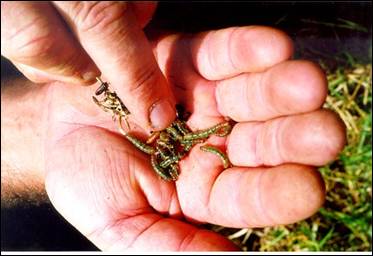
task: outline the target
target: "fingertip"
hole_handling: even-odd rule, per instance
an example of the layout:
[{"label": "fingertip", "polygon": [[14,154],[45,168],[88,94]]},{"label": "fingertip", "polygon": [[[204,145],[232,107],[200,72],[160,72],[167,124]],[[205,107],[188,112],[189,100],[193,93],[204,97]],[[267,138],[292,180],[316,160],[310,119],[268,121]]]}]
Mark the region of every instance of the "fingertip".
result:
[{"label": "fingertip", "polygon": [[96,78],[101,76],[101,72],[97,69],[93,70],[89,70],[85,72],[82,72],[81,78],[82,76],[82,85],[87,86],[94,84],[96,82],[97,82]]},{"label": "fingertip", "polygon": [[306,132],[310,135],[308,139],[310,145],[312,143],[314,152],[321,152],[316,155],[319,157],[314,159],[313,164],[320,166],[327,164],[331,161],[335,160],[346,144],[347,139],[346,134],[346,128],[344,123],[340,117],[334,112],[330,110],[324,109],[316,113],[313,120],[313,124],[306,126]]},{"label": "fingertip", "polygon": [[333,130],[329,132],[335,136],[329,136],[330,140],[329,145],[333,145],[331,150],[330,151],[330,156],[329,161],[334,160],[347,144],[347,137],[346,126],[344,122],[338,114],[330,110],[324,110],[329,116],[331,125],[329,126],[333,128]]},{"label": "fingertip", "polygon": [[297,116],[286,121],[281,137],[282,145],[277,151],[282,153],[282,161],[295,162],[317,166],[322,166],[336,159],[338,155],[342,150],[346,143],[346,132],[344,124],[337,114],[329,110],[324,109],[310,113]]},{"label": "fingertip", "polygon": [[247,27],[243,27],[240,31],[236,33],[237,41],[237,45],[236,49],[246,49],[243,51],[231,55],[237,58],[237,63],[242,63],[237,66],[245,67],[245,71],[254,72],[261,72],[278,63],[280,63],[291,58],[293,54],[294,50],[292,39],[284,32],[275,28],[263,26],[251,26]]},{"label": "fingertip", "polygon": [[325,201],[325,195],[326,191],[324,182],[320,173],[315,168],[308,166],[289,164],[270,169],[264,172],[261,179],[260,193],[261,197],[260,200],[268,218],[272,225],[289,224],[308,218],[318,211]]},{"label": "fingertip", "polygon": [[277,89],[271,90],[268,88],[268,92],[273,102],[278,102],[279,108],[284,112],[289,112],[289,108],[294,113],[299,112],[301,113],[315,110],[321,107],[325,101],[327,94],[327,82],[325,74],[319,65],[310,61],[298,60],[296,61],[289,61],[277,67],[267,73],[272,79],[276,79],[278,81],[267,81],[269,87],[276,85]]},{"label": "fingertip", "polygon": [[163,99],[153,104],[150,109],[150,125],[152,129],[158,131],[158,130],[162,130],[168,127],[174,120],[176,116],[176,111],[174,105],[167,99]]}]

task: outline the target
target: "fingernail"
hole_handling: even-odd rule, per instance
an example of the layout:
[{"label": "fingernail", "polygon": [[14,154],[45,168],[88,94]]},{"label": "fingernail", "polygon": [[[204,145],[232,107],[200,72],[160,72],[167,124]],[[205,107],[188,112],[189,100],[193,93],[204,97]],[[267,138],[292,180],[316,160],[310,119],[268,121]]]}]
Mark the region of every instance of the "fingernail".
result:
[{"label": "fingernail", "polygon": [[96,82],[96,77],[99,77],[100,75],[101,74],[93,71],[88,71],[84,73],[83,72],[81,76],[85,83],[87,84],[91,84],[95,82]]},{"label": "fingernail", "polygon": [[150,120],[151,124],[150,124],[153,129],[158,130],[165,129],[174,119],[176,114],[175,110],[171,104],[168,100],[161,100],[152,105],[150,109]]}]

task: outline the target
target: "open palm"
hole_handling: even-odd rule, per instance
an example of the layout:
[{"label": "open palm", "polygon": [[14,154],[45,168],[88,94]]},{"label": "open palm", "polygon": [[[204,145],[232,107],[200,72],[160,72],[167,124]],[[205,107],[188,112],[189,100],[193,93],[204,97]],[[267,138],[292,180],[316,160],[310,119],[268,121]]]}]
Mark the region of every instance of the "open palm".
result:
[{"label": "open palm", "polygon": [[[194,224],[207,222],[232,227],[259,227],[291,223],[309,217],[320,207],[324,200],[324,185],[319,174],[313,166],[322,165],[334,159],[345,143],[344,128],[336,114],[320,109],[326,97],[326,81],[323,73],[318,66],[306,61],[287,60],[292,56],[292,44],[289,38],[281,32],[274,29],[255,26],[253,27],[232,28],[195,35],[172,35],[160,37],[154,42],[154,53],[161,68],[170,84],[178,102],[183,104],[192,114],[187,123],[192,130],[206,128],[222,121],[226,115],[238,122],[227,139],[212,136],[208,143],[227,150],[230,159],[234,167],[224,170],[220,159],[213,154],[203,152],[196,145],[180,163],[180,177],[175,183],[161,180],[151,168],[148,156],[139,151],[117,132],[116,125],[107,113],[102,112],[92,101],[93,87],[85,88],[62,84],[51,84],[49,90],[48,139],[46,145],[46,188],[53,205],[74,226],[102,250],[172,251],[183,250],[233,250],[238,249],[229,241],[220,235],[199,228]],[[144,139],[147,134],[131,120],[131,132]]]}]

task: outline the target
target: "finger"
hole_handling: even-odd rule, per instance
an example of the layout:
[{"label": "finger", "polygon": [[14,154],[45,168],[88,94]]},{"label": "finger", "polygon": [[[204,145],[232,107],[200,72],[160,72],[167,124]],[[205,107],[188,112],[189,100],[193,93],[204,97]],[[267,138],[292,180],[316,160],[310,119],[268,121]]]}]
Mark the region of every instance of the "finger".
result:
[{"label": "finger", "polygon": [[130,3],[133,5],[134,16],[135,14],[137,21],[141,28],[143,28],[149,23],[152,18],[154,13],[155,13],[157,6],[157,2],[147,2],[135,1]]},{"label": "finger", "polygon": [[234,165],[241,166],[277,165],[284,163],[297,163],[320,166],[326,164],[335,159],[346,143],[346,133],[344,123],[335,113],[325,110],[320,110],[315,112],[293,116],[283,117],[264,122],[255,122],[239,123],[235,125],[230,135],[227,144],[227,151],[229,158]]},{"label": "finger", "polygon": [[312,216],[322,205],[325,199],[325,187],[320,173],[311,167],[296,165],[284,165],[271,168],[258,168],[254,169],[242,168],[232,168],[225,171],[215,180],[214,184],[210,189],[209,201],[210,217],[214,223],[219,223],[220,225],[236,227],[262,227],[294,223]]},{"label": "finger", "polygon": [[265,120],[284,115],[288,115],[312,111],[321,107],[324,102],[327,95],[327,83],[325,75],[319,66],[311,62],[305,61],[288,61],[277,65],[265,72],[252,74],[243,74],[234,78],[218,82],[216,92],[216,98],[219,110],[222,115],[228,116],[237,121],[254,121]]},{"label": "finger", "polygon": [[194,64],[196,68],[203,77],[210,80],[218,80],[234,76],[244,72],[258,72],[263,71],[274,65],[290,58],[293,52],[293,47],[291,39],[283,32],[273,28],[261,26],[250,26],[248,27],[238,27],[223,29],[215,31],[203,33],[196,37],[191,44],[191,51]]},{"label": "finger", "polygon": [[288,164],[269,168],[265,167],[259,168],[249,168],[235,167],[224,170],[218,164],[219,159],[212,159],[214,155],[206,153],[203,157],[208,158],[199,160],[183,164],[193,167],[181,173],[177,183],[180,205],[187,219],[202,222],[207,222],[228,227],[240,228],[255,227],[262,227],[293,223],[309,217],[317,211],[324,201],[325,195],[325,188],[320,174],[313,168],[307,166]]},{"label": "finger", "polygon": [[35,83],[43,83],[52,82],[56,80],[57,79],[51,79],[49,75],[48,77],[48,74],[36,69],[20,63],[14,62],[13,63],[17,68],[18,70],[22,72],[22,74],[26,77],[31,81]]},{"label": "finger", "polygon": [[11,60],[31,67],[40,70],[53,76],[60,77],[66,82],[81,84],[89,84],[93,82],[96,76],[100,74],[96,66],[74,38],[67,30],[55,9],[49,3],[35,2],[1,2],[2,9],[1,16],[2,23],[1,28],[1,51],[3,55]]},{"label": "finger", "polygon": [[100,2],[96,3],[86,2],[55,2],[55,4],[73,29],[83,46],[112,85],[129,110],[142,126],[147,129],[159,130],[166,128],[175,118],[175,100],[171,91],[157,65],[149,43],[137,22],[130,5],[122,2]]},{"label": "finger", "polygon": [[58,81],[66,83],[71,83],[71,77],[69,77],[61,75],[49,73],[45,71],[31,67],[27,65],[21,63],[13,62],[14,65],[30,80],[36,83],[45,83],[49,82]]},{"label": "finger", "polygon": [[[46,187],[50,200],[59,212],[74,226],[96,245],[101,249],[106,251],[169,251],[238,250],[235,246],[225,238],[210,231],[199,229],[191,225],[155,214],[154,209],[148,205],[149,201],[144,194],[153,189],[152,197],[159,202],[162,197],[164,206],[169,207],[172,184],[158,180],[158,184],[153,184],[156,177],[152,173],[149,165],[142,154],[130,147],[128,142],[122,140],[111,133],[97,128],[79,128],[72,131],[59,140],[48,141],[46,159],[48,159],[46,181]],[[141,188],[142,184],[138,184],[139,179],[148,186]]]}]

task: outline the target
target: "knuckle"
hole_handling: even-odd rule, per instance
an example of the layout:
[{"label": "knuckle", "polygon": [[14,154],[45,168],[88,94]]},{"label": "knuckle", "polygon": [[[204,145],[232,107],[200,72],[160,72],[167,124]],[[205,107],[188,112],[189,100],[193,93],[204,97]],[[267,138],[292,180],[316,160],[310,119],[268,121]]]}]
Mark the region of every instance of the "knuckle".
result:
[{"label": "knuckle", "polygon": [[83,1],[81,2],[77,2],[74,7],[74,15],[76,18],[76,22],[78,26],[80,31],[85,32],[102,32],[107,29],[107,27],[121,19],[125,16],[129,8],[127,3],[121,2],[107,2],[103,1],[93,2],[87,2]]},{"label": "knuckle", "polygon": [[231,30],[230,33],[227,37],[228,37],[227,42],[228,58],[230,66],[231,69],[235,71],[240,69],[239,61],[237,59],[238,56],[242,56],[236,52],[239,47],[237,47],[237,37],[239,40],[239,36],[243,34],[244,30],[242,28],[238,27],[234,27],[229,29]]},{"label": "knuckle", "polygon": [[151,88],[156,84],[157,84],[159,78],[157,70],[157,66],[151,65],[146,68],[139,69],[138,71],[134,72],[134,75],[132,80],[131,80],[128,88],[130,93],[141,97],[145,97],[151,95],[152,95]]},{"label": "knuckle", "polygon": [[55,38],[53,34],[45,20],[41,18],[36,18],[30,22],[20,26],[15,29],[15,32],[8,32],[3,41],[4,43],[3,49],[6,55],[7,55],[11,58],[18,59],[26,59],[48,55],[52,50],[55,43]]}]

